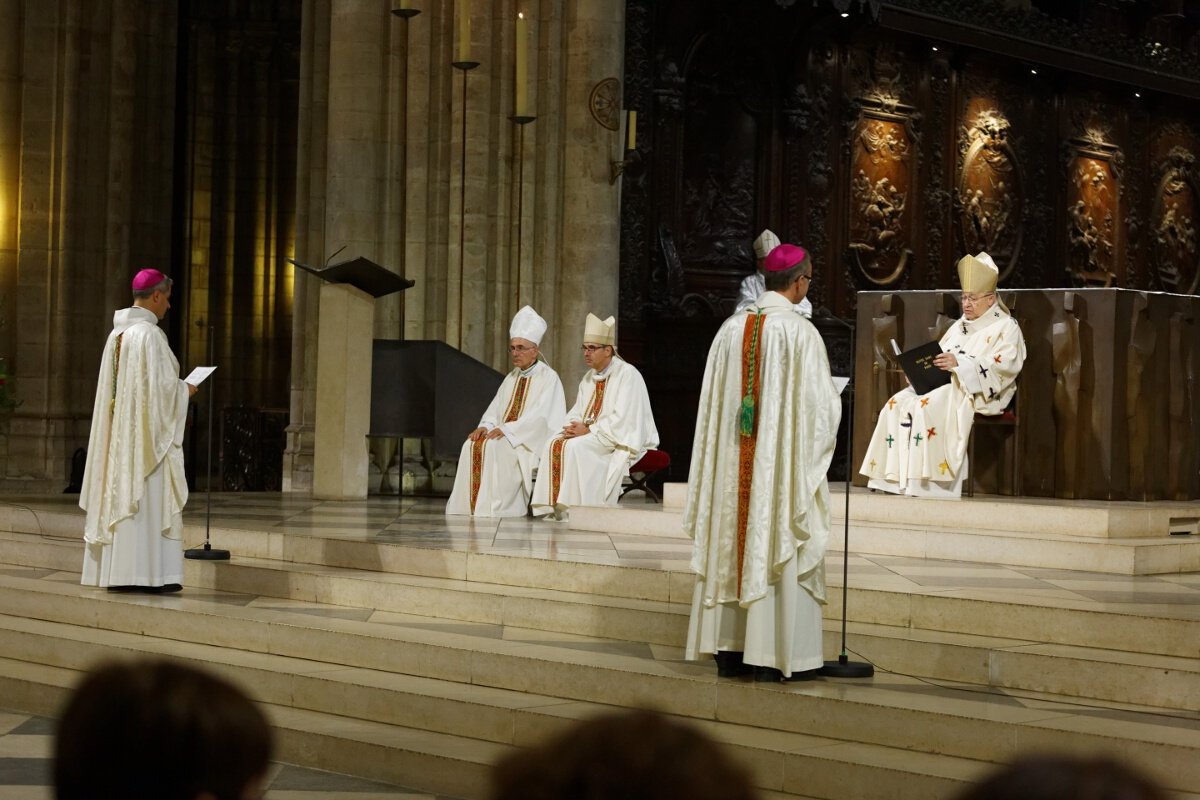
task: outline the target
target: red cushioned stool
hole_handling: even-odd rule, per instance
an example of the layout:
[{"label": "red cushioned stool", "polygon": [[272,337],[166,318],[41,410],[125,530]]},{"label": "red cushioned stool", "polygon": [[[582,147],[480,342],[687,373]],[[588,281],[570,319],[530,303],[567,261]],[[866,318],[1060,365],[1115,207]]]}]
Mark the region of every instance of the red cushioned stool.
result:
[{"label": "red cushioned stool", "polygon": [[661,498],[647,483],[651,478],[664,471],[670,467],[671,460],[669,455],[666,451],[653,449],[647,451],[635,464],[630,467],[630,485],[624,488],[621,493],[621,497],[633,490],[642,490],[656,502],[661,502]]}]

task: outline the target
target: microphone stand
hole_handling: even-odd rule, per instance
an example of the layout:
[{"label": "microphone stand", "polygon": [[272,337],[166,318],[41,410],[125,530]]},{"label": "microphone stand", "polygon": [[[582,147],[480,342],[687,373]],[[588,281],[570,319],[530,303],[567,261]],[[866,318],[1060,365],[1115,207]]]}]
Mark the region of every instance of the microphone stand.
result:
[{"label": "microphone stand", "polygon": [[[208,560],[229,560],[231,555],[229,550],[213,548],[210,541],[212,501],[212,453],[215,382],[209,386],[207,453],[206,517],[205,541],[203,547],[187,549],[184,554],[187,559]],[[208,360],[210,365],[214,363],[213,346],[213,328],[210,324],[207,331],[208,341]]]},{"label": "microphone stand", "polygon": [[840,678],[866,678],[874,675],[874,667],[869,662],[849,661],[846,644],[847,630],[849,539],[850,497],[853,456],[852,448],[855,393],[856,389],[855,376],[855,326],[828,312],[826,317],[848,329],[850,359],[849,382],[845,390],[850,399],[845,441],[845,495],[841,635],[841,647],[837,660],[825,662],[823,667],[818,669],[818,675]]}]

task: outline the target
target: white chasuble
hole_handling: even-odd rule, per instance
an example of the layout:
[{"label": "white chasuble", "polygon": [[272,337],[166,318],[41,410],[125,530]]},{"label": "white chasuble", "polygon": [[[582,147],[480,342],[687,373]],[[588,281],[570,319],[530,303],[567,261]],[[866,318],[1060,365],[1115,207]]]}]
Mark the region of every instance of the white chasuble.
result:
[{"label": "white chasuble", "polygon": [[182,510],[188,498],[182,448],[189,396],[187,386],[179,377],[179,365],[153,312],[133,306],[114,313],[114,327],[104,348],[91,426],[85,473],[79,503],[86,513],[84,538],[86,542],[82,584],[101,586],[157,586],[182,582]]},{"label": "white chasuble", "polygon": [[601,375],[590,369],[580,382],[575,405],[567,412],[566,422],[584,422],[591,432],[571,439],[557,435],[547,442],[542,454],[532,500],[534,516],[553,514],[560,516],[572,505],[616,505],[622,481],[631,466],[649,450],[658,447],[659,440],[644,380],[639,371],[619,357],[615,356]]},{"label": "white chasuble", "polygon": [[710,348],[701,391],[683,524],[694,543],[692,566],[697,574],[685,654],[690,660],[721,651],[743,651],[745,663],[778,669],[786,675],[823,665],[820,604],[825,600],[824,557],[830,526],[830,509],[826,475],[833,453],[842,406],[831,376],[825,344],[809,320],[792,312],[792,305],[778,292],[765,292],[747,312],[737,313],[723,324]]},{"label": "white chasuble", "polygon": [[1006,409],[1016,390],[1015,382],[1027,354],[1020,327],[998,302],[973,321],[962,317],[940,339],[941,350],[955,354],[957,361],[950,382],[925,395],[917,395],[910,386],[895,394],[882,408],[860,470],[873,489],[939,497],[959,497],[968,441],[975,414],[998,415]]},{"label": "white chasuble", "polygon": [[497,517],[526,516],[538,458],[547,439],[561,428],[565,411],[565,395],[557,372],[539,360],[526,371],[514,369],[505,378],[491,403],[480,419],[479,426],[489,431],[498,430],[504,435],[495,439],[484,437],[475,442],[467,440],[461,450],[453,489],[446,507],[446,514]]}]

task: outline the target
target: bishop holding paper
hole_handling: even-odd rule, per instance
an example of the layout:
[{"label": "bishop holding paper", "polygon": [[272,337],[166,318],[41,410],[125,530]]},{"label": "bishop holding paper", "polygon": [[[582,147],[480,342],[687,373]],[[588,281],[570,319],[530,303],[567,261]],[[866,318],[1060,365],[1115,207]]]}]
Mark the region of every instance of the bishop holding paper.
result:
[{"label": "bishop holding paper", "polygon": [[547,329],[547,322],[529,306],[523,306],[510,324],[510,355],[514,368],[505,378],[492,401],[462,447],[453,489],[446,507],[446,514],[494,517],[518,517],[527,515],[535,469],[545,442],[561,425],[565,411],[564,392],[558,374],[540,358],[540,343]]},{"label": "bishop holding paper", "polygon": [[139,271],[132,282],[133,306],[117,311],[103,351],[79,505],[86,511],[84,537],[86,541],[81,583],[115,590],[158,592],[180,591],[183,578],[182,511],[188,497],[182,447],[189,399],[197,387],[180,380],[178,363],[159,324],[170,307],[172,280],[156,269]]},{"label": "bishop holding paper", "polygon": [[966,255],[957,264],[962,293],[963,316],[938,341],[943,352],[934,359],[935,366],[952,373],[951,381],[922,396],[908,386],[891,398],[881,411],[860,471],[873,489],[924,497],[959,498],[966,468],[966,449],[975,414],[999,415],[1007,408],[1015,392],[1015,382],[1027,354],[1020,328],[996,293],[999,271],[992,258],[983,251],[976,256]]}]

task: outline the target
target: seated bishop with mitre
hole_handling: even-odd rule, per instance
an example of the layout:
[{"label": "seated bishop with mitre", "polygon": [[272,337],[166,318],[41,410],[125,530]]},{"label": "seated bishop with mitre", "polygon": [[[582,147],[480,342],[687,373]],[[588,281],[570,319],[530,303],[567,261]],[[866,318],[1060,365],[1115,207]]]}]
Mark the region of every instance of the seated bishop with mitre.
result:
[{"label": "seated bishop with mitre", "polygon": [[939,341],[942,353],[934,358],[934,366],[952,373],[950,382],[919,396],[910,385],[889,399],[881,411],[860,470],[872,489],[927,497],[958,498],[967,467],[967,444],[975,414],[999,415],[1007,408],[1015,392],[1015,382],[1027,354],[1020,328],[996,293],[999,270],[987,252],[966,256],[956,265],[962,290],[963,314]]},{"label": "seated bishop with mitre", "polygon": [[470,433],[461,450],[454,486],[446,507],[445,514],[496,517],[518,517],[527,515],[538,460],[545,442],[561,426],[565,413],[565,394],[558,374],[540,358],[540,344],[548,325],[530,306],[524,306],[515,316],[510,327],[510,354],[514,369],[508,373],[475,430]]}]

